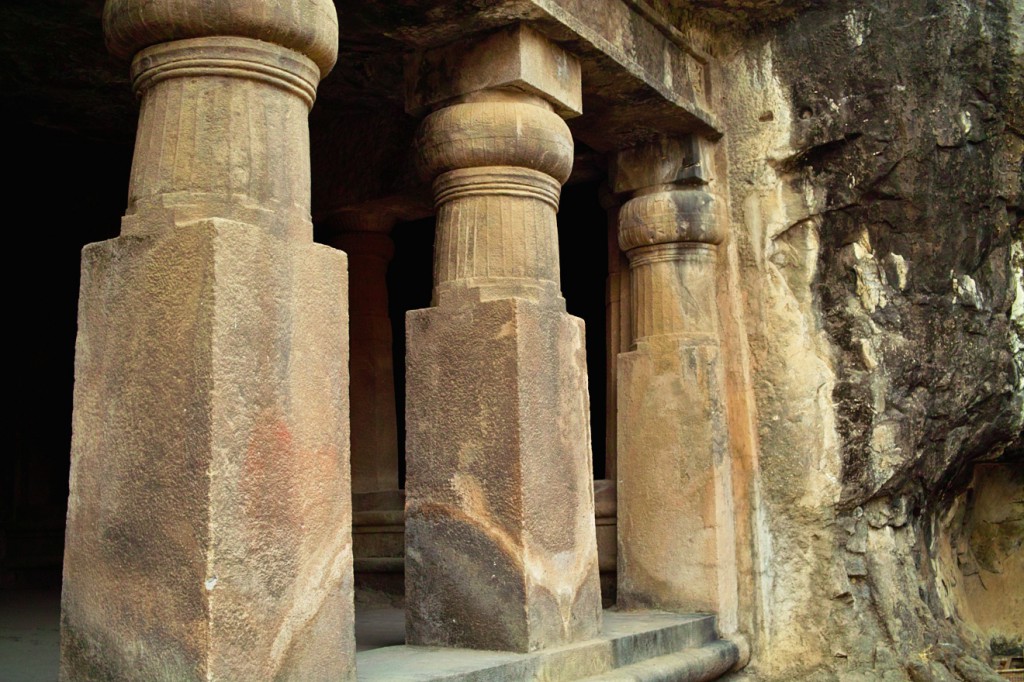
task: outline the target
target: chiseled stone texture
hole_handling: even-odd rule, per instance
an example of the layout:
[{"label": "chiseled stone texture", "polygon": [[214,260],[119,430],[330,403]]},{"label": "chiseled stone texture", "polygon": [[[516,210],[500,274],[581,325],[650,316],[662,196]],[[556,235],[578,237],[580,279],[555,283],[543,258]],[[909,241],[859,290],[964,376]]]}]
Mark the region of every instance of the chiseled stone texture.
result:
[{"label": "chiseled stone texture", "polygon": [[351,560],[347,419],[347,356],[338,340],[347,336],[345,256],[325,246],[284,242],[245,225],[213,218],[144,236],[126,236],[89,246],[84,251],[77,354],[72,468],[62,610],[62,678],[68,680],[351,679],[353,658]]},{"label": "chiseled stone texture", "polygon": [[407,630],[410,643],[526,651],[592,637],[599,631],[601,604],[593,510],[593,479],[589,441],[586,365],[583,324],[556,305],[509,298],[412,312],[407,316],[408,379],[407,425],[408,475],[406,513]]}]

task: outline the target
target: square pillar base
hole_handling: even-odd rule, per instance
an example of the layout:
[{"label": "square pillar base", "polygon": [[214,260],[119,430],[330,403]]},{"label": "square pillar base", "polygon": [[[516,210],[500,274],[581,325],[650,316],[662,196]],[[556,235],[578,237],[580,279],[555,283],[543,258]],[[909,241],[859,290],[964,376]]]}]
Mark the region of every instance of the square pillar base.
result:
[{"label": "square pillar base", "polygon": [[718,613],[720,624],[728,630],[735,619],[735,570],[730,467],[726,410],[720,388],[722,368],[718,344],[671,338],[656,338],[619,357],[618,452],[618,606],[625,608],[647,608]]},{"label": "square pillar base", "polygon": [[85,247],[83,260],[76,362],[71,476],[62,601],[61,678],[68,680],[354,679],[351,526],[349,479],[346,261],[344,255],[326,246],[283,241],[251,226],[224,220],[204,220],[145,235],[123,237]]},{"label": "square pillar base", "polygon": [[561,306],[509,298],[489,301],[465,301],[408,313],[407,324],[407,440],[408,466],[406,526],[407,642],[415,644],[526,652],[594,637],[600,629],[601,607],[595,525],[583,322],[566,314]]}]

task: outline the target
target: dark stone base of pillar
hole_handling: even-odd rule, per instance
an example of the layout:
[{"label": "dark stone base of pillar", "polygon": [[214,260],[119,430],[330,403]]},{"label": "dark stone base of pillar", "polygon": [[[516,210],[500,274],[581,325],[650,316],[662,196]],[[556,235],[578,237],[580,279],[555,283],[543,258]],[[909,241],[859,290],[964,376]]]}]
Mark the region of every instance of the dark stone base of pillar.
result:
[{"label": "dark stone base of pillar", "polygon": [[505,650],[525,652],[593,637],[600,627],[601,605],[594,513],[583,322],[566,314],[557,304],[545,305],[522,299],[503,299],[412,311],[408,317],[407,483],[406,530],[407,637],[410,644]]}]

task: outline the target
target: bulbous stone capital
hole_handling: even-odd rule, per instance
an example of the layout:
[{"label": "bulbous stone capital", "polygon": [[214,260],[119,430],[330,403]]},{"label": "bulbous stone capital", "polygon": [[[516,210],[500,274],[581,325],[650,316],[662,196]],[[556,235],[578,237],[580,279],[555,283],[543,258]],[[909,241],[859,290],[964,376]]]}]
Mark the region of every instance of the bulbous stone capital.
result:
[{"label": "bulbous stone capital", "polygon": [[641,195],[630,200],[620,209],[619,243],[622,250],[627,251],[643,246],[682,242],[712,244],[720,244],[724,238],[723,222],[719,215],[719,203],[714,195],[701,189],[678,188]]},{"label": "bulbous stone capital", "polygon": [[318,66],[321,78],[327,75],[336,61],[338,45],[338,27],[335,6],[331,0],[219,0],[213,1],[187,0],[107,0],[103,14],[104,31],[109,52],[127,60],[143,49],[158,44],[185,39],[216,36],[229,36],[251,38],[283,46],[305,55]]},{"label": "bulbous stone capital", "polygon": [[419,167],[424,176],[431,179],[448,172],[461,169],[500,166],[525,168],[541,172],[563,184],[570,175],[574,156],[572,136],[564,121],[550,109],[525,101],[478,101],[452,105],[436,111],[424,120],[418,132]]}]

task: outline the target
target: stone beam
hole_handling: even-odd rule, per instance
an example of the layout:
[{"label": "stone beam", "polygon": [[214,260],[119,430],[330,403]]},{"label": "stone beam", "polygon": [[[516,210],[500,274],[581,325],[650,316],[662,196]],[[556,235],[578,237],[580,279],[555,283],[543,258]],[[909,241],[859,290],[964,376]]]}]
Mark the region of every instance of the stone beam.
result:
[{"label": "stone beam", "polygon": [[[484,86],[443,102],[422,122],[416,142],[424,175],[431,179],[437,208],[433,308],[410,312],[407,318],[407,454],[406,543],[407,639],[409,643],[525,652],[593,637],[599,632],[601,612],[588,415],[589,411],[583,321],[568,315],[560,291],[556,213],[561,185],[570,174],[574,144],[565,122],[554,112],[581,87],[571,57],[523,29],[490,44],[498,50],[480,63],[490,74],[467,74],[463,81]],[[537,60],[539,72],[557,81],[556,96],[521,90],[516,68],[526,60]],[[494,72],[513,75],[509,83],[493,77]],[[466,45],[468,54],[480,54],[480,45]],[[422,81],[422,74],[414,68],[410,77]],[[472,71],[474,64],[463,60],[461,68]]]},{"label": "stone beam", "polygon": [[596,150],[608,152],[639,144],[662,135],[697,133],[714,139],[720,135],[721,127],[710,107],[712,84],[708,55],[649,20],[649,14],[636,11],[633,3],[622,0],[528,0],[540,15],[536,25],[544,28],[581,59],[585,89],[586,113],[571,124],[573,134]]},{"label": "stone beam", "polygon": [[704,141],[664,139],[618,153],[611,164],[610,185],[625,198],[619,217],[619,243],[630,262],[632,349],[618,356],[618,602],[621,607],[712,612],[718,614],[720,627],[726,632],[735,631],[737,616],[737,584],[732,503],[731,457],[716,299],[717,247],[725,238],[726,221],[719,199],[709,189],[710,170]]},{"label": "stone beam", "polygon": [[149,679],[354,680],[354,654],[350,524],[346,262],[343,253],[312,242],[307,118],[320,79],[334,66],[338,24],[331,0],[284,0],[198,4],[189,0],[108,0],[103,21],[109,50],[132,61],[131,74],[141,105],[127,206],[119,238],[87,246],[83,252],[76,360],[71,473],[61,615],[61,678],[67,680]]},{"label": "stone beam", "polygon": [[[431,50],[464,41],[472,34],[500,29],[515,23],[528,23],[580,59],[588,112],[573,124],[574,131],[593,128],[605,144],[623,148],[635,134],[626,128],[626,111],[639,115],[632,125],[648,127],[648,134],[698,132],[716,138],[721,128],[710,109],[711,81],[708,54],[680,33],[657,21],[654,10],[635,0],[508,0],[483,7],[440,0],[428,0],[419,3],[416,10],[403,13],[363,10],[364,24],[415,51]],[[597,109],[592,108],[590,98],[601,100]],[[672,111],[675,121],[661,120]]]},{"label": "stone beam", "polygon": [[[371,209],[393,205],[407,221],[428,214],[429,204],[407,161],[416,122],[402,113],[403,106],[418,115],[438,104],[429,98],[482,88],[491,78],[525,90],[547,91],[558,112],[568,119],[574,137],[603,154],[628,148],[665,134],[684,135],[695,131],[714,140],[721,130],[711,107],[711,58],[693,39],[659,21],[657,13],[638,0],[508,0],[492,3],[453,3],[447,0],[423,0],[414,7],[393,12],[386,3],[358,3],[358,21],[345,21],[341,48],[358,51],[359,72],[347,72],[327,86],[315,127],[314,165],[317,169],[314,204],[319,216],[345,208]],[[483,43],[482,34],[511,35],[524,23],[576,58],[581,72],[583,108],[558,94],[558,81],[534,82],[529,63],[510,59],[508,73],[489,68],[462,70],[457,60],[486,63],[490,54],[469,55],[464,46]],[[411,52],[420,65],[411,67],[409,86],[402,87],[400,53]],[[337,163],[341,158],[360,158],[360,164]],[[394,101],[404,91],[406,102]]]}]

